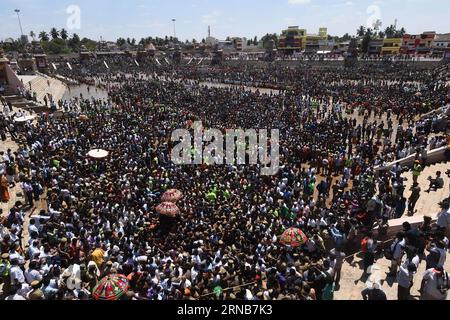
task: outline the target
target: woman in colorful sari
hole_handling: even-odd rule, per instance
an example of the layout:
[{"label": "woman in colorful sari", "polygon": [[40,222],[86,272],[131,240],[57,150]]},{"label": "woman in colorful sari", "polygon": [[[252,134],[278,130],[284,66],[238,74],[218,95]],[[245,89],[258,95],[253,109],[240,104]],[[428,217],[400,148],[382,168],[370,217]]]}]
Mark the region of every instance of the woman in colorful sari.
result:
[{"label": "woman in colorful sari", "polygon": [[9,190],[8,192],[9,185],[8,181],[5,175],[2,174],[0,177],[0,197],[2,202],[8,202],[10,199]]}]

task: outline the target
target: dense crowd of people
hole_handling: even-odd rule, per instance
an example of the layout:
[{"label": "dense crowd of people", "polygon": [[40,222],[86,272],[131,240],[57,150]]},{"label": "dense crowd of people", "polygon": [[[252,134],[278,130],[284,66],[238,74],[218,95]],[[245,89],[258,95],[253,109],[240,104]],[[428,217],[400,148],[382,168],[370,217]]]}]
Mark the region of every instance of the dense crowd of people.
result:
[{"label": "dense crowd of people", "polygon": [[[108,59],[108,67],[101,61],[72,62],[71,68],[60,64],[57,71],[61,76],[108,91],[108,99],[82,96],[60,102],[62,117],[44,114],[33,123],[15,124],[13,111],[8,107],[0,119],[0,132],[4,142],[8,137],[17,143],[18,150],[1,152],[1,201],[9,202],[9,189],[20,183],[25,201],[15,203],[2,217],[0,235],[2,291],[6,300],[89,300],[103,277],[121,273],[129,279],[129,289],[122,299],[165,300],[201,299],[274,300],[330,300],[340,285],[341,271],[345,258],[360,250],[363,257],[364,273],[368,275],[377,258],[384,256],[392,261],[390,276],[398,280],[399,299],[410,299],[412,282],[420,263],[427,263],[421,290],[422,299],[445,299],[450,282],[444,268],[449,242],[450,220],[449,199],[443,199],[437,223],[432,225],[427,215],[419,229],[407,224],[383,253],[381,242],[391,219],[414,214],[415,204],[423,193],[415,178],[410,199],[405,198],[405,169],[399,165],[378,171],[392,161],[415,155],[413,174],[417,178],[427,164],[427,151],[447,145],[450,89],[439,77],[449,66],[433,71],[387,66],[379,70],[367,68],[310,70],[277,66],[255,68],[244,65],[226,68],[178,67],[139,63],[125,57]],[[170,138],[174,129],[189,129],[193,121],[201,121],[205,127],[224,130],[231,128],[264,128],[280,130],[280,170],[275,176],[259,176],[259,165],[219,165],[181,166],[173,164],[170,153],[174,145]],[[176,203],[181,213],[174,218],[163,217],[155,209],[165,191],[178,188],[185,196]],[[282,245],[278,238],[287,228],[299,228],[308,240],[300,246]],[[276,87],[280,92],[268,94],[258,90],[212,87],[202,82],[237,83],[257,87]],[[364,299],[387,299],[377,283],[362,293]],[[107,159],[99,160],[85,156],[92,149],[103,149],[109,152]],[[429,183],[433,190],[445,187],[435,179]],[[40,207],[39,212],[26,221],[31,209]],[[418,116],[443,107],[443,112]]]}]

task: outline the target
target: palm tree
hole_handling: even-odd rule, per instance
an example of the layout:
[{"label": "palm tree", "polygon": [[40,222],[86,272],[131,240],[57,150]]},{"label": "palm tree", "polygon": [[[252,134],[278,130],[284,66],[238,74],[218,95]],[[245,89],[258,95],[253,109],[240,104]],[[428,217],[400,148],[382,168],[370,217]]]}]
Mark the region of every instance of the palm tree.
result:
[{"label": "palm tree", "polygon": [[361,37],[365,35],[366,34],[366,30],[364,26],[360,26],[357,31],[357,35]]},{"label": "palm tree", "polygon": [[126,40],[122,38],[118,38],[116,42],[117,46],[122,47],[128,42]]},{"label": "palm tree", "polygon": [[390,26],[386,28],[385,33],[387,38],[391,38],[394,37],[394,36],[396,32],[395,27],[394,25],[390,25]]},{"label": "palm tree", "polygon": [[369,45],[369,44],[371,41],[372,40],[370,34],[368,33],[367,32],[364,36],[364,37],[361,44],[361,50],[364,55],[368,53]]},{"label": "palm tree", "polygon": [[67,40],[68,38],[68,33],[65,29],[61,29],[60,31],[60,35],[63,40]]},{"label": "palm tree", "polygon": [[383,31],[379,31],[379,33],[378,33],[380,38],[384,38],[385,37],[385,33]]},{"label": "palm tree", "polygon": [[59,33],[57,29],[56,28],[52,28],[50,31],[50,34],[53,40],[58,39],[59,35]]},{"label": "palm tree", "polygon": [[371,28],[367,28],[366,33],[366,35],[372,36],[373,34],[373,32]]},{"label": "palm tree", "polygon": [[40,40],[44,42],[49,41],[49,36],[45,31],[41,31],[43,32],[40,32],[38,37],[39,37]]},{"label": "palm tree", "polygon": [[404,27],[402,27],[398,32],[398,37],[403,37],[406,33],[406,31]]},{"label": "palm tree", "polygon": [[35,40],[36,35],[34,31],[30,31],[29,36],[30,34],[30,36],[33,40],[34,42]]}]

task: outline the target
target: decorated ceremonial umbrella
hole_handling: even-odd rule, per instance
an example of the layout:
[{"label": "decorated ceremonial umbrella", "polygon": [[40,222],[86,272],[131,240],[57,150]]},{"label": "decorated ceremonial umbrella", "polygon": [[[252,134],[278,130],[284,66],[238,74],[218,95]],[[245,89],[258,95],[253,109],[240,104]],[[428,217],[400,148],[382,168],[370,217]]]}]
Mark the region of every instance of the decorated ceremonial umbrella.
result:
[{"label": "decorated ceremonial umbrella", "polygon": [[284,245],[288,245],[294,247],[298,247],[305,243],[308,240],[306,236],[300,229],[296,228],[289,228],[281,235],[280,242]]},{"label": "decorated ceremonial umbrella", "polygon": [[179,209],[174,203],[170,202],[163,202],[156,207],[156,210],[159,214],[170,217],[174,217],[180,213],[180,211]]},{"label": "decorated ceremonial umbrella", "polygon": [[103,278],[92,291],[92,295],[95,300],[118,300],[128,291],[129,287],[129,282],[126,276],[118,274],[113,274]]},{"label": "decorated ceremonial umbrella", "polygon": [[30,116],[28,116],[18,117],[13,120],[16,122],[21,123],[31,121],[35,119],[37,117],[34,115]]},{"label": "decorated ceremonial umbrella", "polygon": [[96,150],[91,150],[88,154],[89,157],[96,159],[103,159],[107,157],[108,157],[109,153],[108,151],[100,149],[94,149]]},{"label": "decorated ceremonial umbrella", "polygon": [[177,189],[170,189],[163,194],[162,198],[161,198],[163,202],[174,202],[174,203],[182,198],[183,196],[182,192]]}]

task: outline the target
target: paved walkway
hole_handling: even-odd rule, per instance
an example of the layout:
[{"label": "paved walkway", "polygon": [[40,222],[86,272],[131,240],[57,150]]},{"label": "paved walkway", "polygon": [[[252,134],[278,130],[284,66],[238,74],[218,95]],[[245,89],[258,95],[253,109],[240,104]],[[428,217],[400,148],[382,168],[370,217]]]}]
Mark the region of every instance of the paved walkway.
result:
[{"label": "paved walkway", "polygon": [[[361,291],[367,288],[366,281],[369,280],[368,276],[362,277],[362,257],[357,255],[353,259],[349,259],[343,266],[341,276],[340,289],[335,292],[335,300],[362,300]],[[388,300],[397,300],[397,286],[396,279],[391,277],[387,278],[387,275],[391,262],[383,257],[376,261],[375,269],[380,269],[375,271],[370,280],[374,279],[378,279],[381,285],[383,290],[386,294]],[[424,274],[426,265],[424,260],[422,261],[414,278],[414,284],[411,293],[413,299],[418,300],[420,296],[419,291],[423,274]],[[447,253],[447,258],[445,266],[444,266],[446,270],[450,270],[450,254]],[[450,296],[449,294],[448,300],[450,300]]]}]

